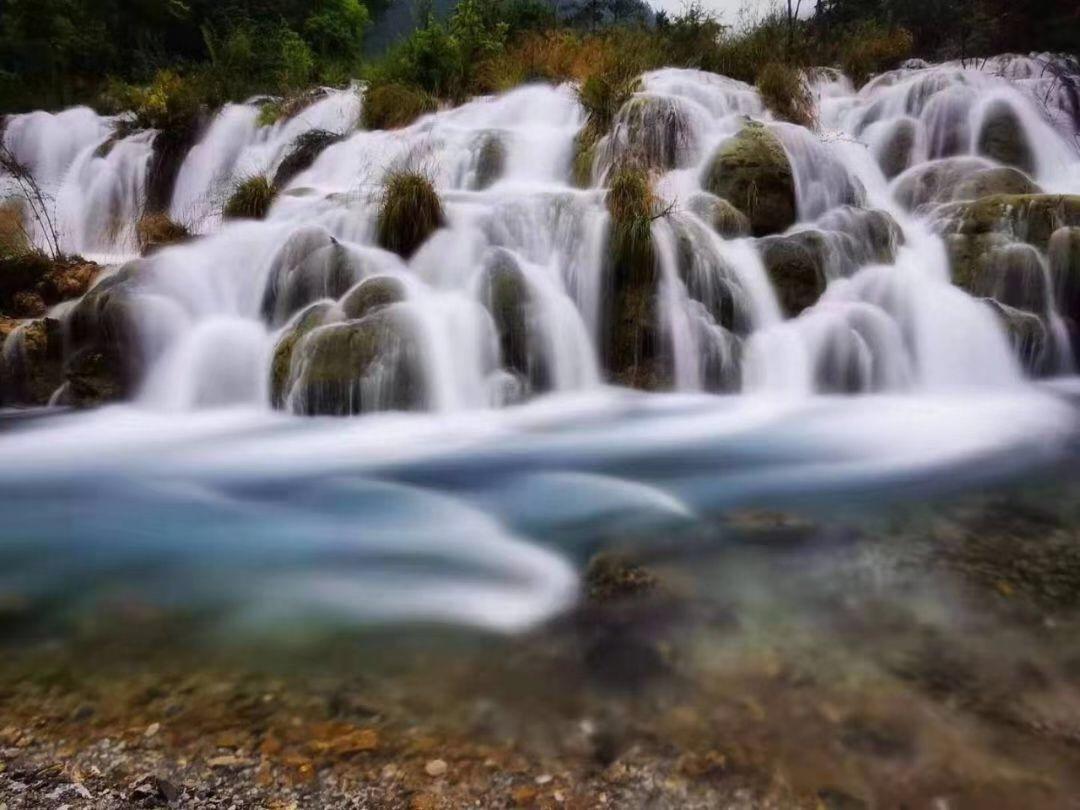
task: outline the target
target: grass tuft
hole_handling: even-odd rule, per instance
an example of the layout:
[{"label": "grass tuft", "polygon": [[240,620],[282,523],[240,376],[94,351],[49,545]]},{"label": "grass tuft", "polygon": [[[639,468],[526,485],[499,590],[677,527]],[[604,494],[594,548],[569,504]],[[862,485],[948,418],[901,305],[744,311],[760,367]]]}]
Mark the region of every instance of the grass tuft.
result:
[{"label": "grass tuft", "polygon": [[361,122],[364,128],[369,130],[384,129],[398,129],[409,125],[422,115],[432,112],[437,108],[435,99],[421,89],[398,83],[387,83],[370,86],[364,95]]},{"label": "grass tuft", "polygon": [[814,98],[801,71],[779,62],[770,62],[763,66],[757,77],[756,86],[766,107],[780,119],[812,129],[816,127],[816,112]]},{"label": "grass tuft", "polygon": [[400,255],[408,259],[432,233],[444,224],[445,218],[441,202],[430,180],[420,172],[405,170],[390,171],[385,178],[379,204],[377,239],[381,246]]},{"label": "grass tuft", "polygon": [[223,209],[223,218],[228,219],[264,219],[277,195],[277,190],[267,177],[260,175],[254,175],[239,182],[228,199]]}]

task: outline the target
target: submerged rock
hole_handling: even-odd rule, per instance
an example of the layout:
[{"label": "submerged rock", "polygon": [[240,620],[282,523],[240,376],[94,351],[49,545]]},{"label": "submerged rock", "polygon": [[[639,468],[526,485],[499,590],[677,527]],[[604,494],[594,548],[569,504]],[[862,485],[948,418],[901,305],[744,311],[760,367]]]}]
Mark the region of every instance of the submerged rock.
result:
[{"label": "submerged rock", "polygon": [[796,197],[794,176],[787,156],[779,140],[762,123],[749,121],[738,134],[724,142],[710,162],[703,179],[705,189],[730,202],[750,220],[752,233],[757,237],[783,232],[797,220]]},{"label": "submerged rock", "polygon": [[1050,276],[1056,306],[1060,314],[1067,319],[1074,336],[1074,345],[1080,347],[1077,337],[1080,326],[1080,227],[1067,227],[1058,229],[1051,235],[1048,251]]},{"label": "submerged rock", "polygon": [[750,331],[750,317],[746,307],[747,295],[736,273],[713,248],[707,233],[695,219],[674,215],[668,219],[674,232],[677,245],[679,275],[686,287],[688,296],[703,305],[715,323],[734,333],[745,335]]},{"label": "submerged rock", "polygon": [[1051,341],[1049,331],[1044,319],[1033,313],[1011,307],[989,297],[985,302],[996,314],[1005,329],[1013,349],[1022,367],[1029,373],[1037,375],[1047,370],[1049,365]]},{"label": "submerged rock", "polygon": [[981,154],[1030,174],[1036,170],[1034,154],[1020,119],[1012,105],[1006,101],[1000,99],[989,106],[977,137],[977,150]]},{"label": "submerged rock", "polygon": [[837,253],[842,253],[842,260],[835,269],[838,275],[847,275],[862,266],[873,263],[894,263],[899,248],[905,241],[902,229],[889,212],[879,209],[868,209],[851,206],[841,206],[833,209],[818,219],[815,224],[818,230],[848,237],[835,246]]},{"label": "submerged rock", "polygon": [[891,179],[901,174],[911,166],[918,129],[918,122],[915,118],[906,117],[896,122],[892,129],[878,146],[877,151],[877,159],[880,166],[887,179]]},{"label": "submerged rock", "polygon": [[483,190],[488,188],[496,182],[505,171],[506,149],[498,133],[494,132],[489,132],[481,135],[475,157],[475,162],[471,187],[475,190]]},{"label": "submerged rock", "polygon": [[320,154],[329,147],[343,140],[343,135],[319,129],[315,129],[305,132],[295,139],[291,145],[288,153],[279,165],[273,179],[273,186],[279,189],[283,188],[298,175],[312,166]]},{"label": "submerged rock", "polygon": [[696,144],[686,101],[678,97],[645,93],[637,93],[624,105],[616,116],[611,133],[602,144],[602,160],[605,166],[618,166],[627,161],[658,171],[665,171],[688,166],[695,152]]},{"label": "submerged rock", "polygon": [[281,249],[272,264],[262,302],[262,315],[273,325],[281,325],[291,316],[309,304],[324,298],[339,298],[352,288],[366,273],[368,269],[362,255],[338,242],[323,228],[316,226],[306,226],[296,230]]},{"label": "submerged rock", "polygon": [[1050,237],[1058,228],[1080,226],[1080,195],[1020,194],[1000,194],[968,202],[957,202],[943,205],[933,212],[932,224],[940,234],[967,237],[978,237],[990,234],[999,234],[1011,240],[1026,242],[1044,251],[1048,248]]},{"label": "submerged rock", "polygon": [[424,408],[427,399],[419,341],[405,306],[397,303],[362,319],[324,326],[309,333],[299,348],[300,356],[292,360],[297,375],[290,400],[292,409],[306,415],[347,415],[384,410],[408,410]]}]

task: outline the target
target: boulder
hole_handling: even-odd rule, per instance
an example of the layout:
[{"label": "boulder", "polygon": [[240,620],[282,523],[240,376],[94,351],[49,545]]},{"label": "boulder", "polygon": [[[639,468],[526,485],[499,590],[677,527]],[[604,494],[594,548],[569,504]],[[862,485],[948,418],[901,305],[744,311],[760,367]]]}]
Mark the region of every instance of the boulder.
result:
[{"label": "boulder", "polygon": [[[846,236],[837,247],[842,248],[849,267],[838,268],[840,275],[849,275],[854,269],[872,263],[894,263],[898,249],[905,241],[903,230],[890,213],[880,209],[868,209],[852,206],[841,206],[831,210],[817,220],[815,224],[818,230]],[[802,234],[812,234],[812,231],[803,231]]]},{"label": "boulder", "polygon": [[1044,317],[1048,316],[1052,295],[1049,285],[1049,279],[1040,254],[1035,248],[1026,244],[1010,244],[994,249],[983,275],[975,280],[973,294],[984,294],[1008,306]]},{"label": "boulder", "polygon": [[1015,168],[996,166],[981,158],[965,156],[940,159],[922,164],[906,172],[897,180],[893,193],[896,200],[910,211],[924,205],[964,200],[974,200],[997,195],[1016,195],[1039,194],[1042,190],[1031,178]]},{"label": "boulder", "polygon": [[993,299],[984,299],[985,304],[991,308],[998,317],[1007,334],[1011,345],[1021,366],[1029,373],[1035,375],[1044,373],[1048,368],[1052,342],[1044,319],[1032,313],[1013,308]]},{"label": "boulder", "polygon": [[502,366],[527,383],[527,388],[535,392],[550,388],[550,378],[545,360],[534,349],[533,322],[534,318],[532,296],[528,283],[515,257],[504,249],[496,249],[489,257],[481,274],[480,287],[480,299],[491,314],[499,340]]},{"label": "boulder", "polygon": [[325,301],[313,304],[298,315],[284,332],[276,344],[272,355],[271,366],[270,393],[272,406],[279,409],[285,407],[293,379],[292,371],[294,350],[301,339],[317,327],[326,323],[334,305]]},{"label": "boulder", "polygon": [[728,201],[711,194],[702,192],[693,196],[690,200],[688,206],[691,211],[708,224],[719,234],[726,239],[742,238],[750,235],[751,227],[749,218]]},{"label": "boulder", "polygon": [[731,332],[742,335],[748,334],[750,327],[750,316],[746,306],[747,296],[737,274],[714,248],[708,232],[698,220],[675,214],[668,218],[676,239],[679,275],[685,285],[688,296],[703,305],[715,324]]},{"label": "boulder", "polygon": [[1056,309],[1065,321],[1070,336],[1074,357],[1080,357],[1080,227],[1067,227],[1056,230],[1051,236],[1048,253],[1050,276]]},{"label": "boulder", "polygon": [[738,134],[723,143],[709,163],[703,179],[704,188],[717,196],[727,200],[750,219],[752,234],[759,237],[782,232],[793,224],[797,217],[795,179],[788,158],[779,140],[760,122],[748,121]]},{"label": "boulder", "polygon": [[146,181],[146,199],[145,210],[148,215],[167,212],[171,202],[176,180],[184,160],[190,150],[196,143],[201,130],[201,121],[191,120],[173,128],[160,131],[154,138],[152,146],[152,154],[147,168]]},{"label": "boulder", "polygon": [[977,136],[977,152],[1008,166],[1014,167],[1029,174],[1035,173],[1036,165],[1034,155],[1022,123],[1013,106],[1008,101],[1000,100],[991,104],[985,112],[983,121]]},{"label": "boulder", "polygon": [[305,132],[296,138],[290,146],[289,151],[278,167],[273,179],[273,186],[281,190],[295,177],[312,166],[315,161],[324,150],[344,139],[343,135],[319,129],[315,129]]},{"label": "boulder", "polygon": [[918,129],[918,123],[915,118],[905,117],[896,122],[888,133],[878,144],[876,154],[878,162],[885,176],[890,180],[905,171],[911,166]]},{"label": "boulder", "polygon": [[618,166],[627,161],[661,172],[690,165],[695,153],[696,142],[686,101],[676,96],[638,93],[625,103],[616,116],[611,132],[602,144],[602,161],[605,166]]},{"label": "boulder", "polygon": [[782,311],[786,317],[794,317],[817,302],[827,285],[822,253],[815,246],[821,244],[812,239],[799,235],[770,237],[759,241],[758,248]]},{"label": "boulder", "polygon": [[310,332],[297,348],[300,356],[293,359],[295,378],[289,405],[296,411],[308,415],[345,415],[384,410],[411,410],[425,407],[427,399],[420,344],[406,305],[396,303],[362,319],[328,325]]},{"label": "boulder", "polygon": [[362,255],[338,242],[323,228],[316,226],[303,226],[292,233],[273,261],[264,293],[261,307],[264,318],[273,325],[282,325],[294,314],[309,304],[324,298],[339,298],[352,288],[369,270]]},{"label": "boulder", "polygon": [[385,275],[369,276],[363,280],[342,297],[340,303],[345,319],[350,320],[363,318],[387,306],[404,301],[408,297],[405,285],[398,277]]}]

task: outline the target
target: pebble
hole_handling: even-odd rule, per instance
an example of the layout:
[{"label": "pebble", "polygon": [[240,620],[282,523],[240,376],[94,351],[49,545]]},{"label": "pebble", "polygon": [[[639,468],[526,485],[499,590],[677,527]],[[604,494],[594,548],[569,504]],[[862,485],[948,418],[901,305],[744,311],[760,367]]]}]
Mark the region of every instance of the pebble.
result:
[{"label": "pebble", "polygon": [[448,769],[448,764],[443,760],[439,759],[435,759],[427,762],[425,766],[425,771],[429,776],[436,777],[444,775]]},{"label": "pebble", "polygon": [[155,722],[149,725],[144,732],[144,736],[148,738],[155,736],[159,732],[160,728],[160,723]]},{"label": "pebble", "polygon": [[537,785],[544,785],[549,783],[553,780],[553,776],[549,774],[543,774],[536,777],[535,781]]}]

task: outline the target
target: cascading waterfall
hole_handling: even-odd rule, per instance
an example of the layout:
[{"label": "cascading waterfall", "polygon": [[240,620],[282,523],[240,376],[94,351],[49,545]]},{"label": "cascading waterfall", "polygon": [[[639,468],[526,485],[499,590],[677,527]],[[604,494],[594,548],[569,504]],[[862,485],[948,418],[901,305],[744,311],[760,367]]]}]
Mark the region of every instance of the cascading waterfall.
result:
[{"label": "cascading waterfall", "polygon": [[[133,293],[146,364],[138,397],[149,407],[183,410],[231,404],[267,405],[275,345],[318,305],[294,356],[281,402],[303,412],[320,412],[297,387],[316,352],[354,320],[346,300],[374,278],[395,280],[382,330],[401,330],[397,360],[379,359],[362,410],[407,404],[379,393],[394,389],[395,369],[407,368],[422,392],[414,406],[444,411],[513,403],[539,393],[593,389],[605,379],[599,356],[606,301],[612,294],[606,242],[611,225],[601,187],[577,189],[570,182],[575,138],[585,120],[571,87],[534,85],[427,115],[403,131],[357,131],[363,89],[330,90],[288,121],[261,127],[259,103],[229,105],[218,113],[183,159],[168,212],[203,237],[139,260]],[[656,320],[674,387],[681,390],[855,393],[1019,384],[1023,374],[1006,327],[980,294],[1012,311],[1019,248],[998,251],[988,265],[999,287],[965,292],[950,284],[950,252],[930,208],[954,202],[952,195],[1009,170],[1040,191],[1080,190],[1080,156],[1062,128],[1077,117],[1076,99],[1037,70],[1038,58],[1004,57],[975,66],[913,64],[876,78],[857,92],[836,70],[816,71],[810,78],[820,105],[819,131],[772,120],[751,86],[694,70],[666,69],[649,73],[596,152],[595,181],[630,156],[654,169],[657,193],[668,210],[652,224],[657,267]],[[132,226],[142,212],[154,132],[112,136],[114,121],[82,109],[11,117],[3,141],[55,197],[63,247],[89,257],[134,258]],[[717,199],[703,192],[703,178],[718,148],[742,130],[748,116],[765,121],[791,166],[797,217],[787,230],[754,239],[744,232],[720,234],[709,220]],[[447,222],[407,261],[374,245],[380,186],[386,172],[404,166],[427,174],[441,196]],[[336,136],[309,167],[287,181],[265,222],[221,223],[220,204],[229,185],[253,173],[273,175],[300,136],[316,129]],[[1069,367],[1069,330],[1055,302],[1043,245],[1030,246],[1046,290],[1039,314],[1047,324],[1046,372]],[[779,256],[809,256],[815,260],[821,289],[799,312],[791,312],[775,272]]]}]

